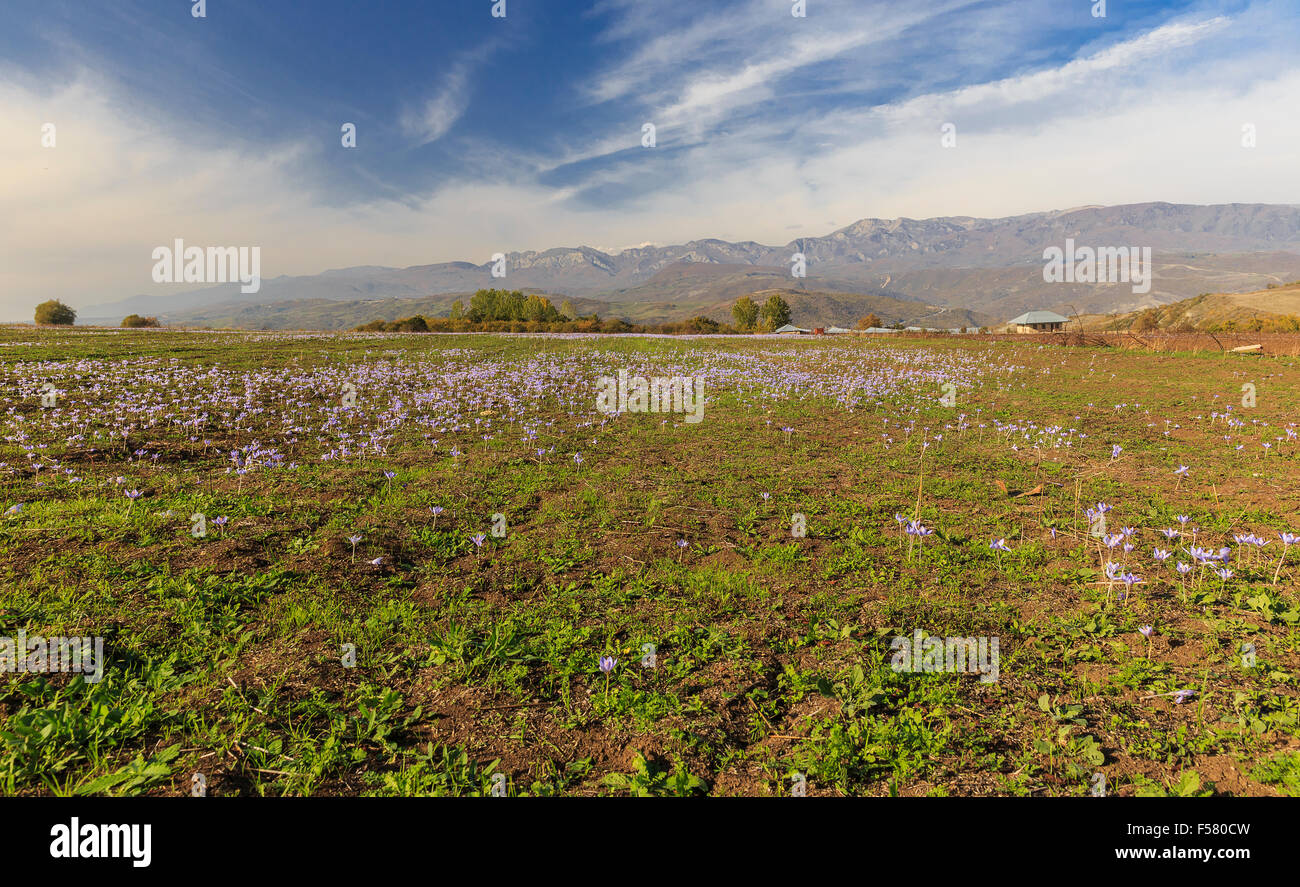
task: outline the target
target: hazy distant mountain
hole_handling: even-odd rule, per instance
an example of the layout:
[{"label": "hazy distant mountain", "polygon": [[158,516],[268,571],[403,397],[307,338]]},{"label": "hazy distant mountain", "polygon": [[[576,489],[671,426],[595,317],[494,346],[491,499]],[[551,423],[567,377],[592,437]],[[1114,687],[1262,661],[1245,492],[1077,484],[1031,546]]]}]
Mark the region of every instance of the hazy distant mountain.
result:
[{"label": "hazy distant mountain", "polygon": [[[1004,218],[864,219],[822,237],[803,238],[779,247],[705,239],[678,245],[638,247],[611,254],[587,247],[509,253],[505,280],[491,277],[491,263],[450,262],[402,269],[367,266],[327,271],[317,275],[264,280],[260,293],[244,295],[234,283],[168,296],[142,296],[81,310],[82,318],[116,320],[128,313],[154,314],[168,321],[193,323],[200,317],[278,316],[279,321],[295,326],[289,302],[400,300],[418,299],[441,305],[452,301],[433,298],[495,286],[587,299],[610,306],[600,314],[634,320],[677,319],[708,312],[741,294],[774,288],[878,295],[1003,317],[1034,308],[1103,313],[1168,303],[1206,292],[1250,291],[1300,278],[1300,206],[1255,204],[1201,206],[1151,203],[1112,207],[1091,206]],[[1068,237],[1081,246],[1132,246],[1153,248],[1156,276],[1150,294],[1135,294],[1127,284],[1048,284],[1042,280],[1043,249],[1063,245]],[[807,278],[790,277],[791,256],[797,251],[807,256]]]}]

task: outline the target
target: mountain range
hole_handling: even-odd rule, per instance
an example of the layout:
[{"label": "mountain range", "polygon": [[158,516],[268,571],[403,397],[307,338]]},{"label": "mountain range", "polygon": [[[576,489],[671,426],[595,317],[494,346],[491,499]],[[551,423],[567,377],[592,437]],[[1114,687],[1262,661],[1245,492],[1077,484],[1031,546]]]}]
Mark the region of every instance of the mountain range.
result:
[{"label": "mountain range", "polygon": [[[1173,303],[1204,293],[1250,292],[1300,279],[1300,206],[1267,204],[1191,205],[1146,203],[1117,206],[1089,206],[1001,218],[863,219],[824,236],[803,238],[778,246],[710,239],[608,252],[584,246],[508,253],[505,279],[492,277],[492,263],[450,262],[401,268],[357,266],[310,275],[264,279],[259,293],[243,294],[234,283],[163,296],[140,296],[81,309],[82,322],[116,323],[128,313],[156,316],[168,324],[249,328],[345,329],[373,319],[446,315],[453,302],[481,288],[498,287],[546,294],[556,302],[569,297],[579,312],[646,323],[682,320],[699,314],[728,321],[730,305],[741,294],[760,298],[776,291],[792,305],[792,321],[801,325],[848,325],[870,311],[885,321],[936,327],[992,325],[1027,310],[1048,309],[1064,314],[1111,314]],[[1151,247],[1155,282],[1148,293],[1136,293],[1128,283],[1045,283],[1043,251],[1052,246],[1064,248],[1067,240],[1090,247]],[[793,254],[806,256],[806,277],[791,276]]]}]

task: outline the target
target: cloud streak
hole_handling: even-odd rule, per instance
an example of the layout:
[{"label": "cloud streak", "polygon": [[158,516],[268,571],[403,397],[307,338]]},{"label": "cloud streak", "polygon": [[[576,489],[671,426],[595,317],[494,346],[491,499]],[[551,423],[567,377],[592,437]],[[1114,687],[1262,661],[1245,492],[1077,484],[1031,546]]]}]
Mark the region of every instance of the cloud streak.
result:
[{"label": "cloud streak", "polygon": [[402,128],[408,135],[418,139],[421,145],[429,144],[440,139],[450,131],[469,106],[468,85],[468,66],[463,62],[452,67],[446,75],[439,91],[425,102],[417,112],[404,115],[401,121]]}]

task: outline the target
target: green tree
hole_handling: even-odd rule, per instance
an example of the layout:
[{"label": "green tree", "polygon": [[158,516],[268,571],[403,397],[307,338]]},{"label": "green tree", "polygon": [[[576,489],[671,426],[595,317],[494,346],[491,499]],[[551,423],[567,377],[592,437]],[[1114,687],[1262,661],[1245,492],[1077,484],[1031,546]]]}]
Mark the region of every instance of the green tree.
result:
[{"label": "green tree", "polygon": [[502,293],[501,300],[502,310],[505,315],[499,319],[506,320],[525,320],[527,298],[519,291],[510,291]]},{"label": "green tree", "polygon": [[498,321],[522,321],[527,319],[527,298],[519,291],[508,291],[493,289],[477,291],[470,300],[468,319],[473,322]]},{"label": "green tree", "polygon": [[73,325],[76,315],[75,310],[60,301],[52,299],[37,305],[35,311],[35,322],[39,324],[62,325]]},{"label": "green tree", "polygon": [[575,321],[578,317],[577,309],[569,299],[565,299],[560,306],[560,313],[564,318]]},{"label": "green tree", "polygon": [[756,326],[759,314],[759,306],[748,296],[740,296],[732,306],[731,312],[737,328],[741,330],[751,330]]},{"label": "green tree", "polygon": [[767,299],[761,310],[764,328],[770,331],[790,323],[790,307],[780,295],[774,293]]},{"label": "green tree", "polygon": [[466,315],[471,322],[477,323],[493,319],[497,309],[497,289],[479,290],[471,297]]},{"label": "green tree", "polygon": [[463,303],[459,300],[457,300],[452,303],[449,314],[449,318],[453,320],[459,319],[464,316],[465,310]]},{"label": "green tree", "polygon": [[532,322],[544,322],[548,323],[560,320],[560,315],[548,298],[535,294],[529,294],[522,308],[523,315],[522,319]]},{"label": "green tree", "polygon": [[125,317],[122,321],[120,326],[123,328],[134,328],[159,327],[160,324],[156,317],[144,317],[134,313]]}]

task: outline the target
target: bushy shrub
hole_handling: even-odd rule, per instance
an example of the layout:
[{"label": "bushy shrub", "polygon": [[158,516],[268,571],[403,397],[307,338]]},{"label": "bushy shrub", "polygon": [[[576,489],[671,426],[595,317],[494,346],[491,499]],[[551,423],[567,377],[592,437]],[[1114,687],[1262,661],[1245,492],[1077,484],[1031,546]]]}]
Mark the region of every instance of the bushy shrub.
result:
[{"label": "bushy shrub", "polygon": [[39,324],[62,325],[73,325],[76,315],[75,310],[60,301],[51,299],[37,305],[35,311],[35,322]]}]

